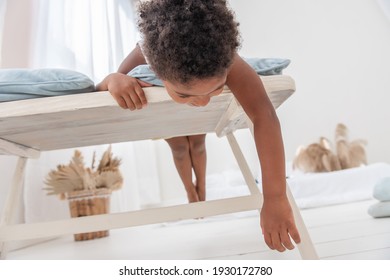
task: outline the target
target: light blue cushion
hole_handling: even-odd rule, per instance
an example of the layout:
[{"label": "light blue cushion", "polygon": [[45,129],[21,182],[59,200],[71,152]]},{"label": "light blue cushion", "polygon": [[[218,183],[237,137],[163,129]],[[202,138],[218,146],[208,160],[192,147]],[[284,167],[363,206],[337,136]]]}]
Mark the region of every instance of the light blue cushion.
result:
[{"label": "light blue cushion", "polygon": [[[286,59],[278,58],[243,58],[256,72],[259,75],[277,75],[282,74],[283,69],[284,69],[290,64],[290,60]],[[156,86],[163,86],[162,82],[151,69],[149,65],[140,65],[129,71],[128,75],[146,82]]]},{"label": "light blue cushion", "polygon": [[29,69],[0,69],[0,102],[11,101],[17,100],[62,95],[73,94],[78,93],[91,92],[95,90],[94,82],[87,76],[81,73],[75,71],[63,69],[47,69],[37,69],[33,70]]},{"label": "light blue cushion", "polygon": [[289,59],[275,58],[243,58],[257,73],[259,75],[278,75],[282,74],[282,71],[289,65],[291,61]]},{"label": "light blue cushion", "polygon": [[131,70],[128,74],[130,76],[138,79],[153,85],[162,87],[164,86],[162,82],[151,69],[149,65],[145,64],[144,65],[140,65]]},{"label": "light blue cushion", "polygon": [[379,202],[370,206],[368,210],[368,214],[375,218],[388,217],[390,217],[390,201],[386,201],[388,202]]},{"label": "light blue cushion", "polygon": [[374,187],[373,194],[374,198],[378,199],[380,201],[390,201],[390,177],[385,177],[378,181],[378,182]]}]

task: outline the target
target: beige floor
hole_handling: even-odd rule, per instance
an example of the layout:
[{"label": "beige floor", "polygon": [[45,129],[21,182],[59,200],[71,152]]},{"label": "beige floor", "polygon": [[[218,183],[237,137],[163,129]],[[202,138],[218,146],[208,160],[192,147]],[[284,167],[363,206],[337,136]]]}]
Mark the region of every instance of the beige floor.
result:
[{"label": "beige floor", "polygon": [[[111,230],[109,237],[90,241],[74,242],[72,236],[66,236],[8,253],[8,259],[137,259],[141,260],[152,259],[277,259],[300,259],[298,251],[294,250],[283,254],[268,250],[263,241],[260,231],[258,218],[255,212],[240,216],[234,215],[171,223],[115,230]],[[318,253],[321,259],[390,259],[390,218],[374,219],[367,214],[367,208],[375,201],[363,201],[354,203],[302,210],[302,214],[307,225]]]}]

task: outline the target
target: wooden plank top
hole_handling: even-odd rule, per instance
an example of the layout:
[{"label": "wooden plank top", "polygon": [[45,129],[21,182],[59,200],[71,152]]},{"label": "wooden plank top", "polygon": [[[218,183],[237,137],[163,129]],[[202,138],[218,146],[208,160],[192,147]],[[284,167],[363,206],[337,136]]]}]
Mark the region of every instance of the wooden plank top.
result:
[{"label": "wooden plank top", "polygon": [[[174,103],[162,87],[144,88],[148,102],[148,106],[141,110],[132,111],[121,109],[108,92],[97,92],[32,99],[0,103],[0,140],[16,144],[40,151],[44,151],[85,146],[150,139],[167,138],[177,136],[215,132],[217,125],[221,126],[221,118],[225,118],[226,127],[221,128],[225,134],[232,130],[246,127],[243,122],[238,122],[236,118],[242,118],[243,111],[239,106],[226,120],[226,112],[234,98],[227,86],[219,96],[213,97],[208,105],[204,107],[193,107]],[[287,75],[261,76],[267,92],[275,108],[279,107],[295,90],[294,80]],[[0,142],[0,154],[14,154],[2,146]]]}]

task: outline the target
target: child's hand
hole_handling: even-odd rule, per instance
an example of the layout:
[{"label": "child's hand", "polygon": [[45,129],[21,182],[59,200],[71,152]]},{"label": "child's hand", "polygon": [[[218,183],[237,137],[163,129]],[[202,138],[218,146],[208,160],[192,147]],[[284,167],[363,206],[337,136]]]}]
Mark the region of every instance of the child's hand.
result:
[{"label": "child's hand", "polygon": [[133,110],[137,109],[141,109],[148,104],[142,87],[148,87],[152,85],[127,75],[119,73],[114,73],[107,76],[96,88],[98,90],[108,90],[121,108]]},{"label": "child's hand", "polygon": [[294,246],[291,241],[291,237],[295,243],[300,243],[300,237],[294,221],[293,213],[286,195],[285,197],[272,199],[272,198],[265,199],[260,215],[261,219],[261,226],[266,244],[268,245],[270,249],[275,250],[275,249],[280,252],[284,252],[286,248],[290,250],[294,249]]}]

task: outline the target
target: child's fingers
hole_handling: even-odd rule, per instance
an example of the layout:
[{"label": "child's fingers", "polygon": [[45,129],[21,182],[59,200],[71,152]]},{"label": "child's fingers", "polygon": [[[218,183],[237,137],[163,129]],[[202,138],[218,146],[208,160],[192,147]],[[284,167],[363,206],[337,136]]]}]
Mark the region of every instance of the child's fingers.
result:
[{"label": "child's fingers", "polygon": [[149,84],[141,81],[137,80],[138,84],[139,85],[135,86],[135,90],[142,105],[143,106],[147,105],[147,100],[144,92],[142,88],[141,89],[142,84],[140,84],[140,82],[146,84],[150,85]]},{"label": "child's fingers", "polygon": [[127,109],[128,107],[124,98],[121,97],[123,96],[116,96],[114,97],[118,104],[122,109]]},{"label": "child's fingers", "polygon": [[273,246],[276,250],[280,252],[284,252],[286,250],[284,246],[282,245],[279,233],[277,232],[273,232],[271,235],[272,242]]},{"label": "child's fingers", "polygon": [[143,105],[139,96],[137,92],[131,91],[130,93],[130,97],[132,102],[136,109],[142,109]]},{"label": "child's fingers", "polygon": [[120,107],[124,109],[127,109],[128,108],[126,103],[124,99],[122,98],[121,94],[115,91],[111,91],[111,90],[109,91],[111,95],[115,100]]},{"label": "child's fingers", "polygon": [[294,249],[294,245],[292,243],[289,235],[288,234],[287,230],[280,232],[280,238],[282,243],[284,247],[290,250],[293,250]]},{"label": "child's fingers", "polygon": [[141,109],[142,107],[147,105],[147,100],[144,92],[141,87],[135,89],[135,90],[141,105]]},{"label": "child's fingers", "polygon": [[296,226],[293,225],[289,230],[288,229],[289,234],[296,244],[299,244],[301,241],[300,235],[296,227]]},{"label": "child's fingers", "polygon": [[271,236],[270,234],[263,231],[264,235],[264,238],[265,242],[269,248],[273,250],[275,249],[273,245]]},{"label": "child's fingers", "polygon": [[137,79],[138,84],[142,87],[150,87],[154,85],[152,84],[148,83],[144,81]]},{"label": "child's fingers", "polygon": [[136,109],[136,107],[133,102],[129,95],[125,94],[121,96],[125,102],[126,104],[126,108],[130,109],[132,111]]}]

